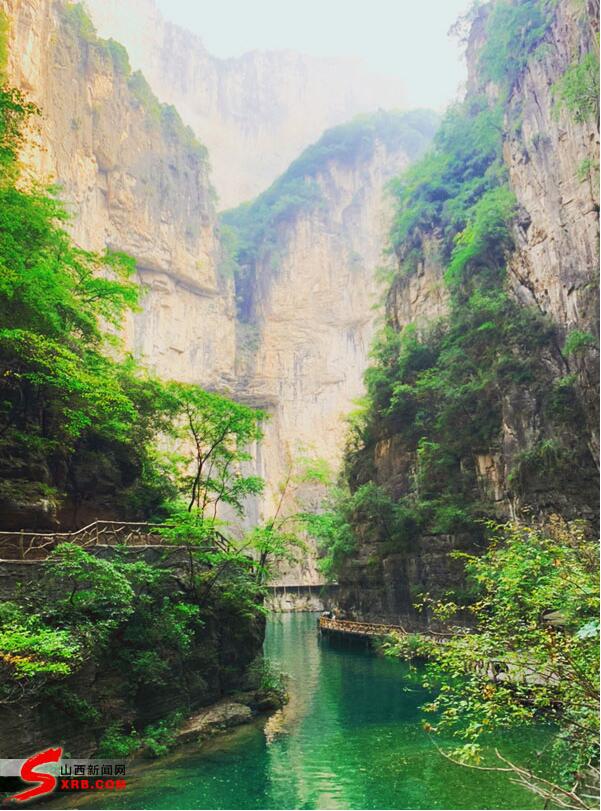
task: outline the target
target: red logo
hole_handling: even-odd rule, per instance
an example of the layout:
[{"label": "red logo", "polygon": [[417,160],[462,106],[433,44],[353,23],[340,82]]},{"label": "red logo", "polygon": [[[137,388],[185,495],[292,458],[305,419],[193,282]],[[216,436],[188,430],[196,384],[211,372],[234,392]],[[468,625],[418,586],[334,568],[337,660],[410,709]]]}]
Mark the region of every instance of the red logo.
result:
[{"label": "red logo", "polygon": [[9,798],[9,799],[19,802],[23,802],[50,793],[56,788],[57,782],[57,778],[52,774],[45,772],[38,772],[34,770],[38,767],[50,763],[58,763],[62,755],[62,748],[50,748],[32,756],[25,761],[21,767],[20,776],[23,781],[29,783],[36,783],[36,786],[16,794]]}]

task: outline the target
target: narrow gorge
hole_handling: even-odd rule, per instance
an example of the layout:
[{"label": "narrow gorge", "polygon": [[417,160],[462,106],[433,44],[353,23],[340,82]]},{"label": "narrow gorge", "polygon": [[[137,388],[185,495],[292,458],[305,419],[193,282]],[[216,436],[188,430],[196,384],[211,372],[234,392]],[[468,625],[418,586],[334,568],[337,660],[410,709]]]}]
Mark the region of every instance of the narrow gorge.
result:
[{"label": "narrow gorge", "polygon": [[[311,55],[290,50],[254,50],[226,58],[213,54],[198,34],[171,21],[163,0],[0,0],[0,755],[7,763],[55,743],[75,757],[138,758],[132,792],[101,807],[164,807],[170,795],[151,781],[161,781],[161,758],[183,778],[172,807],[201,807],[200,791],[218,808],[246,807],[592,807],[598,787],[597,706],[599,461],[599,0],[494,0],[472,3],[453,30],[465,50],[466,82],[444,109],[408,108],[406,82],[352,58]],[[90,797],[58,794],[51,807],[92,807]],[[395,20],[417,25],[418,13],[396,8]],[[325,612],[281,618],[281,608]],[[466,764],[491,772],[465,779]],[[367,639],[371,653],[344,647]]]}]

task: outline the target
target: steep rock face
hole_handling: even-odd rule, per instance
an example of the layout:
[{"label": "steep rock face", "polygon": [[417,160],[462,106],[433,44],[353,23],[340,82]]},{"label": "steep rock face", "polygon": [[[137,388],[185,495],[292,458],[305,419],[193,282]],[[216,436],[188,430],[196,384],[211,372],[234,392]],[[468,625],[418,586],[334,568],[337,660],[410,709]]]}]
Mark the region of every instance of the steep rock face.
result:
[{"label": "steep rock face", "polygon": [[[471,460],[462,460],[462,472],[472,467],[479,498],[500,521],[515,517],[525,508],[538,517],[557,512],[567,518],[586,518],[595,523],[598,513],[595,461],[598,466],[598,350],[593,344],[573,353],[566,351],[566,337],[575,332],[597,338],[599,334],[598,246],[599,242],[598,160],[599,132],[595,116],[577,120],[557,103],[557,83],[568,69],[594,50],[599,4],[582,5],[560,0],[544,39],[513,84],[504,109],[503,155],[508,171],[510,188],[519,203],[513,231],[515,250],[508,261],[506,289],[519,304],[536,309],[553,324],[553,337],[541,354],[541,367],[551,384],[575,379],[578,398],[571,425],[556,429],[548,419],[552,385],[546,392],[517,385],[507,387],[501,400],[501,435],[488,450],[481,449]],[[448,589],[462,588],[461,567],[448,556],[451,549],[477,551],[483,541],[474,534],[421,534],[402,553],[391,552],[367,525],[357,525],[357,551],[345,564],[334,603],[339,611],[355,617],[397,622],[419,627],[430,618],[416,613],[412,606],[420,592],[443,596]],[[400,249],[400,267],[411,261],[410,271],[398,273],[387,294],[387,321],[397,332],[414,323],[419,335],[449,310],[449,295],[442,278],[446,267],[439,254],[440,234],[427,232]],[[374,481],[396,500],[414,491],[418,462],[399,434],[380,439],[364,464],[364,481]],[[478,72],[478,55],[483,45],[487,8],[483,8],[474,21],[468,53],[468,92],[496,97],[499,91],[491,84],[484,88]],[[570,448],[571,464],[548,475],[542,457],[529,462],[529,452],[544,445]]]},{"label": "steep rock face", "polygon": [[251,361],[250,389],[260,400],[275,404],[273,421],[276,436],[263,444],[263,465],[273,471],[274,462],[281,472],[286,456],[296,457],[299,448],[313,446],[320,456],[333,463],[339,460],[344,433],[344,417],[363,390],[362,377],[374,328],[378,289],[374,271],[382,261],[382,248],[389,220],[384,199],[384,182],[408,164],[407,156],[402,150],[389,154],[383,145],[377,145],[370,163],[359,162],[346,168],[330,161],[317,178],[323,194],[323,204],[312,210],[301,212],[279,229],[276,261],[270,251],[259,260],[256,269],[255,307],[252,320],[258,332],[258,347]]},{"label": "steep rock face", "polygon": [[[382,254],[391,220],[391,205],[384,191],[389,180],[403,170],[425,147],[436,126],[436,117],[425,113],[423,121],[406,137],[388,138],[376,128],[365,135],[361,150],[326,157],[296,179],[312,189],[311,198],[269,227],[256,249],[256,259],[243,269],[247,279],[241,302],[241,350],[238,356],[238,379],[241,393],[264,406],[271,413],[257,457],[257,472],[268,480],[268,488],[260,508],[265,518],[275,513],[281,497],[279,488],[291,472],[298,473],[298,461],[304,456],[324,459],[334,473],[339,468],[347,426],[345,418],[364,391],[363,376],[378,318],[382,289],[376,269],[391,261]],[[319,487],[296,485],[287,491],[291,501],[310,503],[319,500]],[[289,581],[315,583],[318,578],[311,558],[303,572],[290,572]],[[381,114],[380,125],[401,131],[405,120]],[[339,138],[342,145],[353,124],[326,132],[325,139]]]},{"label": "steep rock face", "polygon": [[1,0],[0,7],[10,19],[8,78],[42,108],[42,115],[25,160],[42,179],[61,183],[61,196],[74,213],[70,228],[77,243],[91,250],[111,249],[126,252],[135,257],[140,283],[147,287],[141,309],[128,326],[128,343],[144,361],[162,375],[221,388],[231,383],[236,348],[232,283],[220,277],[218,270],[220,257],[207,153],[183,126],[174,110],[160,107],[140,77],[131,75],[121,48],[112,48],[85,28],[67,4],[53,0]]},{"label": "steep rock face", "polygon": [[[562,2],[558,5],[554,22],[543,44],[540,58],[530,60],[512,94],[507,111],[507,121],[521,121],[519,130],[507,128],[505,154],[511,185],[521,209],[520,221],[516,229],[517,249],[510,266],[510,282],[517,298],[527,304],[533,304],[553,319],[564,339],[573,330],[599,335],[598,247],[599,241],[598,124],[593,117],[580,121],[558,105],[554,88],[566,69],[597,47],[599,4],[592,2],[587,15],[580,4]],[[577,373],[590,435],[590,447],[599,462],[598,353],[592,350],[572,356],[562,354],[563,373]]]},{"label": "steep rock face", "polygon": [[142,69],[161,100],[175,104],[185,120],[208,146],[221,206],[225,209],[252,198],[265,189],[309,143],[317,139],[323,130],[347,120],[361,112],[372,112],[379,108],[400,108],[403,103],[403,87],[399,81],[369,74],[362,64],[353,60],[316,58],[290,51],[264,52],[252,51],[238,58],[218,59],[210,54],[199,37],[163,19],[153,0],[133,3],[120,0],[85,0],[101,35],[114,37],[127,46],[134,66]]}]

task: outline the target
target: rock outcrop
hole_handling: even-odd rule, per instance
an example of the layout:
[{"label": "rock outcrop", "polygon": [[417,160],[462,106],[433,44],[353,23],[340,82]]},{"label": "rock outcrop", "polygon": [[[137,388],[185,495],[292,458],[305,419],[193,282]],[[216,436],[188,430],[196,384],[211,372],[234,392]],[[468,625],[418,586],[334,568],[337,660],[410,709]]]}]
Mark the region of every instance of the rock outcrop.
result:
[{"label": "rock outcrop", "polygon": [[237,58],[219,59],[210,54],[199,37],[164,19],[153,0],[137,0],[136,4],[115,0],[86,0],[86,4],[102,36],[115,38],[127,46],[134,67],[141,68],[161,100],[175,105],[185,120],[208,146],[221,208],[225,209],[251,199],[266,188],[306,146],[318,138],[325,129],[348,120],[356,114],[403,107],[404,91],[401,81],[371,74],[361,62],[348,59],[329,59],[313,57],[291,51],[252,51]]},{"label": "rock outcrop", "polygon": [[0,8],[9,18],[8,75],[12,83],[23,90],[43,111],[25,159],[42,180],[60,183],[61,195],[74,215],[69,227],[79,245],[90,250],[122,250],[135,258],[140,283],[146,287],[141,309],[128,326],[128,343],[138,356],[159,374],[216,388],[231,386],[234,370],[235,332],[232,282],[219,273],[220,249],[216,228],[215,197],[210,181],[207,151],[182,123],[174,108],[159,105],[141,74],[131,72],[125,50],[116,43],[99,39],[78,6],[52,0],[1,0]]}]

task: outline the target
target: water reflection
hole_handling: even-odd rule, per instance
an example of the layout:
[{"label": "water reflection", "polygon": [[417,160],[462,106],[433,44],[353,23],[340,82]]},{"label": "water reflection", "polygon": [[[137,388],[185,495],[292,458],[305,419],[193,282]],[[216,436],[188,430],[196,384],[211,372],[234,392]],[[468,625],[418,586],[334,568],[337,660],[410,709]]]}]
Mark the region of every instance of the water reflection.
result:
[{"label": "water reflection", "polygon": [[[448,808],[539,808],[542,804],[502,774],[466,770],[449,763],[435,749],[421,727],[419,707],[428,697],[402,664],[371,655],[363,650],[335,647],[318,639],[314,614],[276,615],[269,621],[265,649],[268,657],[291,675],[289,704],[272,718],[228,733],[199,749],[190,748],[136,769],[126,794],[86,796],[56,800],[53,807],[181,809],[363,808],[367,809]],[[546,740],[546,730],[530,729],[502,740],[515,759],[524,761],[528,752]]]}]

